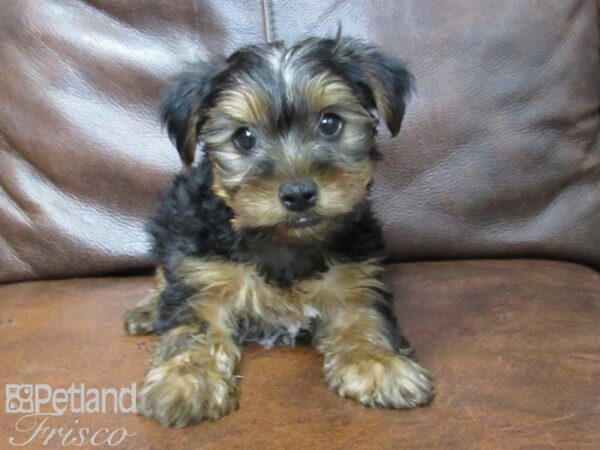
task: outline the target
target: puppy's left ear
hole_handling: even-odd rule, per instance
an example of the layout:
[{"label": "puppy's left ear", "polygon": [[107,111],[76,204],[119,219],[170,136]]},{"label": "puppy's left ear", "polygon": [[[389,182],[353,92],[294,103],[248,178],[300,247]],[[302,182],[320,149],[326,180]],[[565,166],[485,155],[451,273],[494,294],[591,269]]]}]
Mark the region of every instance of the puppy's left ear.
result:
[{"label": "puppy's left ear", "polygon": [[343,67],[342,71],[346,74],[354,89],[368,108],[376,109],[378,114],[385,122],[392,135],[396,136],[400,130],[405,111],[407,100],[411,91],[413,77],[402,62],[395,58],[385,55],[375,48],[355,38],[338,37],[336,54]]},{"label": "puppy's left ear", "polygon": [[210,62],[199,62],[189,68],[178,76],[164,95],[160,108],[161,119],[166,127],[169,135],[176,147],[182,161],[187,167],[193,163],[199,133],[204,122],[213,97],[217,89],[216,76],[222,69],[222,64]]}]

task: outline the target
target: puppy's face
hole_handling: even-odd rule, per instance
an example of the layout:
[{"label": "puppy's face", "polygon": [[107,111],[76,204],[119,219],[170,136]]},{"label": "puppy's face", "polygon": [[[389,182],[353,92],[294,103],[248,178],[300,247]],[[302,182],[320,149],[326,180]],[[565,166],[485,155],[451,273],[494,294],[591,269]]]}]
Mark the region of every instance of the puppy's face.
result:
[{"label": "puppy's face", "polygon": [[373,173],[373,161],[377,153],[375,147],[375,112],[384,119],[393,135],[399,131],[410,77],[403,65],[355,39],[320,39],[312,38],[288,48],[279,44],[245,47],[221,62],[204,63],[183,74],[168,94],[162,108],[163,117],[185,163],[192,164],[197,141],[202,141],[205,156],[213,166],[213,191],[233,209],[235,216],[233,225],[237,228],[265,228],[289,238],[317,237],[366,198]]}]

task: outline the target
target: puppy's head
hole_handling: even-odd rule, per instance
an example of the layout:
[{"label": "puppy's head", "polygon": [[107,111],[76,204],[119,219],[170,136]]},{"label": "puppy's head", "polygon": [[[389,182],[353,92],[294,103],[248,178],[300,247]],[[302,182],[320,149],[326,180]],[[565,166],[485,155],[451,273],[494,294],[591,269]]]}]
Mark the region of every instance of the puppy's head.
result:
[{"label": "puppy's head", "polygon": [[199,140],[213,168],[214,190],[235,212],[235,228],[270,229],[288,238],[301,238],[319,235],[365,200],[373,173],[373,162],[376,157],[375,138],[377,117],[383,119],[394,137],[399,131],[412,78],[402,64],[357,39],[339,37],[335,39],[310,38],[288,48],[279,43],[242,48],[226,59],[201,63],[182,74],[167,93],[161,109],[163,119],[184,163],[190,166]]}]

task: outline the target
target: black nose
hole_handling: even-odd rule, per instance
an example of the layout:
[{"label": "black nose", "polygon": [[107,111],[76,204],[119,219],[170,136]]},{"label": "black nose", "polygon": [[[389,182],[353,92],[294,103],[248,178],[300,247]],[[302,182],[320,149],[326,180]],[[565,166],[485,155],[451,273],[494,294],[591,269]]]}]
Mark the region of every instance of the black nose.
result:
[{"label": "black nose", "polygon": [[297,212],[304,211],[315,205],[317,197],[317,186],[313,181],[307,180],[302,180],[300,181],[294,181],[283,184],[279,190],[279,197],[286,209]]}]

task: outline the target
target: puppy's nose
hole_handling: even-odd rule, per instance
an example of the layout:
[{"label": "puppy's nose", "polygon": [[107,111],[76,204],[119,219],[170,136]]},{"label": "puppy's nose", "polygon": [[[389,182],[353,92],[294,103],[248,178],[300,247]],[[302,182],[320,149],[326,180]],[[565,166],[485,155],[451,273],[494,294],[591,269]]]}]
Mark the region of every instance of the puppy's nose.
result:
[{"label": "puppy's nose", "polygon": [[310,180],[298,180],[283,184],[279,189],[279,197],[284,206],[290,211],[299,212],[304,211],[315,205],[318,191],[316,184]]}]

